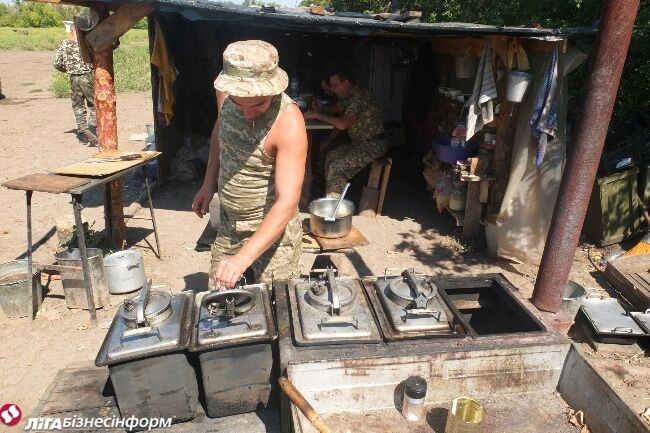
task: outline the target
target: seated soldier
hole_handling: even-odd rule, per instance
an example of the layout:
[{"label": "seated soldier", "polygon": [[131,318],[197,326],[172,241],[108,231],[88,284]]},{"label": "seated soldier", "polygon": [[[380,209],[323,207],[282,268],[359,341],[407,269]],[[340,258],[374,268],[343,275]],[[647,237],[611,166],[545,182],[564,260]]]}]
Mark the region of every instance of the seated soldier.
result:
[{"label": "seated soldier", "polygon": [[345,183],[368,164],[379,157],[385,155],[387,148],[387,142],[381,118],[381,110],[375,98],[369,91],[354,84],[349,73],[344,70],[337,70],[329,75],[330,88],[338,98],[338,102],[326,105],[316,103],[313,111],[307,111],[304,115],[305,119],[315,119],[333,125],[335,129],[321,145],[321,151],[325,151],[335,137],[342,131],[347,130],[351,142],[336,147],[327,153],[325,160],[326,188],[326,196],[331,197],[338,197]]}]

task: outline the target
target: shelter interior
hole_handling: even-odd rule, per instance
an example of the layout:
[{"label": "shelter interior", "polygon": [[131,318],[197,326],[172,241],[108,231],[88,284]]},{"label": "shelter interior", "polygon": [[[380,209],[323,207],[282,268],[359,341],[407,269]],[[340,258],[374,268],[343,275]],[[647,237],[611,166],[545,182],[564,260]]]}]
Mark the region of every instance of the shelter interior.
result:
[{"label": "shelter interior", "polygon": [[[191,145],[206,164],[210,136],[216,117],[216,98],[212,82],[222,69],[222,53],[228,44],[237,40],[261,39],[271,43],[278,49],[281,67],[299,84],[299,97],[310,105],[310,96],[320,92],[319,83],[332,68],[343,66],[352,74],[356,83],[372,91],[383,109],[383,118],[389,141],[389,156],[394,160],[386,202],[387,211],[398,206],[416,206],[407,202],[421,197],[418,206],[429,215],[433,215],[431,198],[435,198],[436,178],[446,174],[449,180],[443,193],[448,197],[437,206],[443,220],[463,225],[463,213],[450,211],[449,197],[456,193],[464,201],[468,193],[468,182],[452,182],[454,164],[429,166],[434,141],[448,139],[467,111],[465,102],[473,92],[477,64],[488,38],[495,53],[493,65],[499,97],[494,108],[508,115],[498,116],[472,139],[478,144],[472,155],[483,152],[476,161],[484,167],[460,167],[466,174],[478,168],[489,180],[481,189],[480,205],[466,211],[473,213],[474,226],[465,237],[475,237],[480,229],[477,222],[486,214],[498,212],[508,183],[518,111],[501,96],[505,94],[508,51],[514,41],[533,57],[540,53],[543,65],[556,45],[566,52],[566,40],[527,39],[495,34],[447,34],[436,36],[393,34],[388,33],[378,36],[326,33],[315,27],[313,32],[289,30],[245,24],[237,20],[189,20],[183,13],[158,11],[150,22],[150,43],[154,45],[157,23],[165,36],[170,56],[179,74],[174,86],[174,119],[167,125],[156,115],[157,148],[164,153],[161,159],[162,179],[171,174],[174,156],[181,147]],[[302,205],[323,194],[324,181],[318,170],[322,157],[314,143],[324,137],[327,131],[311,131],[310,136],[310,167],[313,172]],[[369,166],[353,178],[349,198],[358,203],[370,171]],[[472,74],[459,79],[454,58],[468,56],[474,60]],[[160,77],[152,65],[154,108],[160,105]],[[199,172],[206,167],[199,164]]]}]

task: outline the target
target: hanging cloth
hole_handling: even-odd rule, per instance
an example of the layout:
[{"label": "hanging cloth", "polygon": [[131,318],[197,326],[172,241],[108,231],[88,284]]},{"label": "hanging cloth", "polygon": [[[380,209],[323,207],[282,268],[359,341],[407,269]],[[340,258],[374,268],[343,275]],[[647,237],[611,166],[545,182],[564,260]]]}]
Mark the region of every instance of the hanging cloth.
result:
[{"label": "hanging cloth", "polygon": [[493,99],[497,98],[497,94],[492,67],[492,50],[488,40],[486,40],[481,58],[479,64],[472,94],[468,102],[468,107],[466,138],[467,141],[486,124],[491,122],[494,118]]},{"label": "hanging cloth", "polygon": [[174,97],[173,90],[173,85],[178,73],[169,54],[163,32],[157,20],[155,26],[155,36],[154,45],[151,56],[151,63],[158,68],[159,78],[158,101],[157,112],[163,116],[166,125],[169,125],[174,115],[173,108]]},{"label": "hanging cloth", "polygon": [[549,138],[551,140],[556,137],[558,124],[558,94],[557,90],[558,82],[558,47],[556,46],[553,50],[550,61],[538,93],[530,122],[533,134],[538,141],[535,162],[537,166],[541,165],[544,159]]}]

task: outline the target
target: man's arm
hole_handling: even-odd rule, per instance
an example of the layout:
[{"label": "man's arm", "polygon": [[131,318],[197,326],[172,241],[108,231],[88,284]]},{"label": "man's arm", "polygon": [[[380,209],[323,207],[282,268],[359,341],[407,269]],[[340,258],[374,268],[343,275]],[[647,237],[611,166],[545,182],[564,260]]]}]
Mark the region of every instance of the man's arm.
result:
[{"label": "man's arm", "polygon": [[59,46],[56,52],[55,57],[53,61],[53,67],[59,71],[62,72],[66,72],[66,71],[63,59],[63,54],[62,45],[59,45]]},{"label": "man's arm", "polygon": [[334,126],[337,129],[341,130],[345,130],[349,128],[357,119],[356,113],[352,112],[347,112],[341,116],[333,115],[311,111],[309,111],[304,114],[305,119],[316,119]]},{"label": "man's arm", "polygon": [[215,277],[218,287],[233,287],[247,268],[276,241],[282,236],[289,221],[296,211],[298,206],[304,177],[307,149],[307,139],[304,121],[298,107],[292,104],[280,117],[268,138],[268,142],[275,150],[276,167],[275,178],[276,198],[275,202],[257,230],[235,256],[219,262]]},{"label": "man's arm", "polygon": [[[192,209],[201,219],[208,211],[209,205],[214,195],[218,178],[220,161],[219,160],[219,154],[220,150],[219,139],[220,118],[218,113],[218,117],[214,125],[210,141],[210,147],[208,163],[204,180],[201,188],[197,193],[192,204]],[[219,114],[227,95],[217,91],[217,109]]]}]

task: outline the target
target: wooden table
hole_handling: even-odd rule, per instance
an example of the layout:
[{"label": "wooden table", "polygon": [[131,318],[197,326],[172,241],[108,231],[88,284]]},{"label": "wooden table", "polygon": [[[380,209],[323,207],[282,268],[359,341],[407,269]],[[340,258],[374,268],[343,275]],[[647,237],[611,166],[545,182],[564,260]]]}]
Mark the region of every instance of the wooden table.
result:
[{"label": "wooden table", "polygon": [[[95,304],[91,287],[91,282],[85,238],[81,216],[83,194],[97,187],[122,178],[138,169],[142,169],[148,198],[151,218],[144,218],[152,221],[159,258],[161,257],[161,251],[147,174],[147,164],[155,160],[160,154],[140,161],[125,169],[104,177],[66,176],[44,173],[38,173],[7,181],[2,184],[6,188],[25,191],[27,212],[26,218],[27,230],[27,253],[28,275],[32,275],[33,264],[32,259],[33,248],[32,235],[31,200],[34,191],[50,193],[67,193],[71,195],[76,228],[76,234],[79,246],[84,283],[91,321],[96,322]],[[106,213],[106,228],[109,234],[112,227],[112,215],[109,198],[104,205],[110,207]],[[38,299],[33,291],[37,288],[32,286],[31,301],[31,318],[34,319],[38,306],[34,306],[34,299]],[[132,216],[124,216],[128,218],[136,218]]]}]

